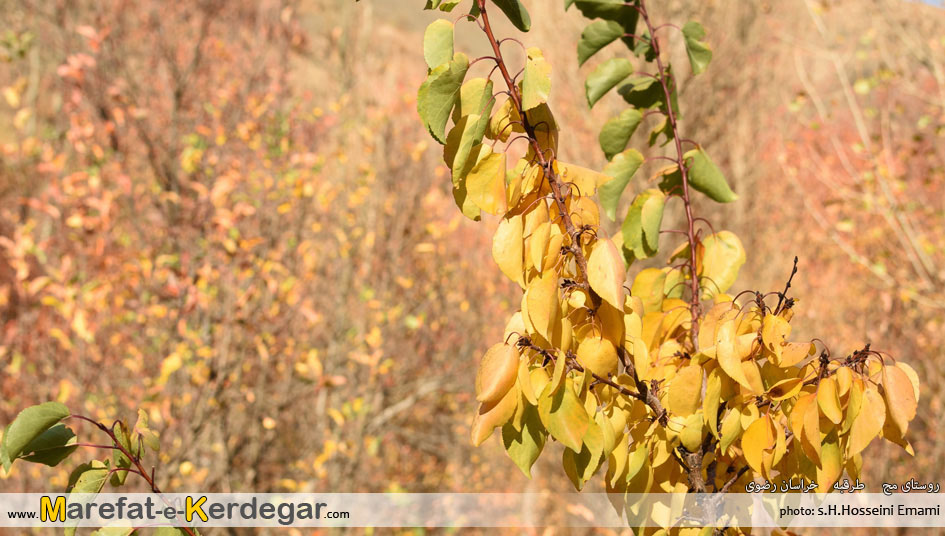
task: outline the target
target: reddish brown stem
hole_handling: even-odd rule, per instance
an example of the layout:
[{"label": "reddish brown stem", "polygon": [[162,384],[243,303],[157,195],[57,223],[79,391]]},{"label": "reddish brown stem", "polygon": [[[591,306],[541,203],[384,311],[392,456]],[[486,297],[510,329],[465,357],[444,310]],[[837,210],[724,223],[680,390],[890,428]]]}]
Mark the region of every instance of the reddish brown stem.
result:
[{"label": "reddish brown stem", "polygon": [[[86,421],[92,424],[108,435],[112,442],[115,449],[119,450],[126,457],[135,465],[136,470],[129,472],[134,472],[140,475],[147,483],[150,487],[153,493],[163,497],[163,493],[156,485],[153,471],[149,474],[142,465],[139,456],[134,455],[122,445],[110,428],[99,422],[85,416],[73,414],[70,417]],[[197,536],[188,526],[178,527],[190,536]],[[171,503],[164,501],[169,505]]]},{"label": "reddish brown stem", "polygon": [[637,9],[651,37],[650,42],[658,69],[658,78],[665,97],[666,115],[672,133],[677,155],[675,161],[680,170],[682,187],[681,197],[684,203],[687,226],[686,232],[690,253],[688,263],[690,271],[690,294],[689,307],[691,315],[690,336],[694,351],[698,351],[698,320],[701,313],[700,292],[698,278],[696,269],[697,241],[688,180],[688,170],[684,161],[684,156],[677,118],[672,106],[672,97],[668,79],[661,56],[659,40],[655,34],[656,30],[652,24],[644,0],[638,0]]},{"label": "reddish brown stem", "polygon": [[543,148],[539,144],[534,128],[529,122],[522,104],[522,95],[509,72],[500,49],[500,44],[494,34],[488,17],[485,0],[477,0],[482,24],[482,28],[492,47],[498,67],[509,89],[509,94],[521,118],[530,145],[536,156],[552,191],[554,201],[567,233],[571,240],[569,250],[574,256],[580,278],[577,284],[591,296],[595,303],[599,303],[600,299],[590,287],[588,276],[587,261],[581,248],[580,241],[580,232],[574,225],[566,206],[566,197],[563,193],[564,187],[562,182],[553,169],[552,162],[546,159]]}]

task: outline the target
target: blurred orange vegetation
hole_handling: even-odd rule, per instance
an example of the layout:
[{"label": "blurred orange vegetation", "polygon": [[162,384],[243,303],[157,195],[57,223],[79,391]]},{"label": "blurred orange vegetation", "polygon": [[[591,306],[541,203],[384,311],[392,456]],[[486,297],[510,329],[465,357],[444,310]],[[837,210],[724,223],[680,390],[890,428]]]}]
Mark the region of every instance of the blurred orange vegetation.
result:
[{"label": "blurred orange vegetation", "polygon": [[[415,89],[424,75],[421,32],[432,16],[415,4],[329,0],[202,0],[195,3],[20,0],[7,9],[0,47],[0,286],[0,422],[7,423],[24,406],[52,399],[106,423],[145,408],[162,437],[158,483],[166,490],[263,491],[511,491],[567,488],[552,459],[529,483],[504,456],[498,443],[474,451],[469,444],[475,365],[490,341],[497,340],[517,297],[490,260],[494,221],[472,225],[454,207],[447,174],[415,114]],[[872,463],[872,482],[919,473],[945,479],[941,466],[945,351],[945,11],[898,0],[792,2],[661,2],[657,14],[665,20],[701,20],[717,57],[708,77],[682,82],[683,129],[694,139],[705,140],[743,200],[701,215],[740,234],[750,255],[736,288],[780,289],[796,254],[802,258],[794,292],[804,303],[795,327],[828,327],[832,352],[843,355],[867,342],[913,364],[926,386],[912,433],[915,460],[885,446],[877,455],[904,463]],[[594,133],[612,110],[586,111],[574,49],[582,20],[553,0],[531,0],[535,41],[554,67],[555,106],[562,124],[562,157],[590,167],[602,164]],[[8,492],[65,487],[68,470],[19,464],[0,484]]]}]

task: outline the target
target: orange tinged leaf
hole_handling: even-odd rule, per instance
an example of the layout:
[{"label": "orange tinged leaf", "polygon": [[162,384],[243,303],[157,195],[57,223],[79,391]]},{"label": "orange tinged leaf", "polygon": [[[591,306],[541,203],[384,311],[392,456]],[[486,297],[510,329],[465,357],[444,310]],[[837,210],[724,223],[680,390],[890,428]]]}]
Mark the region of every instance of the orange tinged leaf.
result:
[{"label": "orange tinged leaf", "polygon": [[472,443],[476,446],[481,445],[492,433],[495,428],[503,425],[513,417],[520,402],[521,394],[516,385],[514,389],[509,389],[501,399],[493,403],[484,403],[480,405],[479,410],[474,418],[471,434]]},{"label": "orange tinged leaf", "polygon": [[912,382],[907,374],[901,369],[895,366],[887,366],[883,368],[882,385],[887,408],[887,418],[898,431],[900,436],[904,436],[908,428],[909,422],[916,416],[917,402]]},{"label": "orange tinged leaf", "polygon": [[499,343],[490,348],[481,360],[476,379],[477,401],[489,403],[495,402],[505,395],[515,382],[519,367],[519,354],[515,346]]}]

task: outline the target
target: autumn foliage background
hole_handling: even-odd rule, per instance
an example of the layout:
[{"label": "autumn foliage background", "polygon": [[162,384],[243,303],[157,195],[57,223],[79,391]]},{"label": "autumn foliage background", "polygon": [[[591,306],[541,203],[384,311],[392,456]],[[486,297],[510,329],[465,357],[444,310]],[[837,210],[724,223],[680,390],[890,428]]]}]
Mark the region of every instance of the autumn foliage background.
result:
[{"label": "autumn foliage background", "polygon": [[[0,52],[0,422],[8,423],[22,407],[52,399],[107,423],[145,407],[162,438],[158,482],[165,491],[535,491],[570,487],[552,455],[541,458],[530,482],[505,457],[497,438],[474,450],[467,439],[474,410],[473,378],[479,357],[500,334],[520,295],[490,260],[495,220],[473,225],[454,208],[447,171],[415,113],[416,88],[426,74],[420,44],[423,29],[433,17],[419,2],[323,0],[72,1],[15,0],[2,4]],[[879,441],[868,450],[868,489],[914,476],[945,482],[945,384],[945,9],[899,0],[688,2],[672,0],[652,6],[661,20],[701,20],[715,54],[710,75],[681,83],[682,125],[711,152],[742,199],[730,205],[698,205],[702,216],[742,237],[749,257],[734,290],[782,288],[795,254],[801,258],[792,289],[803,305],[793,323],[798,338],[826,332],[834,355],[843,355],[868,343],[912,364],[924,383],[916,420],[909,429],[916,457]],[[534,26],[529,38],[553,64],[554,108],[561,127],[561,158],[592,168],[603,165],[595,132],[614,109],[603,103],[588,113],[574,50],[583,23],[558,0],[529,0]],[[2,491],[39,491],[65,487],[69,469],[20,464],[0,479]],[[458,25],[457,38],[464,48],[485,52],[482,34]],[[673,57],[686,54],[671,37]]]}]

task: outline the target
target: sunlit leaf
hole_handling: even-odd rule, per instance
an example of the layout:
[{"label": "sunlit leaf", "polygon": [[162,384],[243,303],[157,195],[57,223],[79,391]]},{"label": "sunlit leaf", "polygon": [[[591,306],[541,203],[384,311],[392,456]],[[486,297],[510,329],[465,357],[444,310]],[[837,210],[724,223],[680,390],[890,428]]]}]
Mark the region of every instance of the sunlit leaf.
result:
[{"label": "sunlit leaf", "polygon": [[702,74],[712,58],[712,52],[708,45],[701,41],[705,36],[705,31],[701,24],[691,21],[683,25],[682,32],[684,38],[688,57],[692,70],[694,74]]},{"label": "sunlit leaf", "polygon": [[550,94],[551,86],[551,66],[543,56],[539,49],[534,47],[527,50],[527,57],[522,82],[522,108],[527,111],[532,109],[546,102]]},{"label": "sunlit leaf", "polygon": [[619,201],[629,181],[643,163],[644,156],[635,149],[628,149],[612,157],[611,161],[603,170],[604,174],[614,178],[604,183],[599,190],[600,203],[608,217],[613,221],[616,217],[616,212]]},{"label": "sunlit leaf", "polygon": [[868,388],[863,391],[860,410],[852,423],[849,434],[849,441],[847,447],[847,456],[851,457],[863,451],[876,436],[882,431],[886,418],[886,405],[881,395],[874,388]]},{"label": "sunlit leaf", "polygon": [[703,373],[701,366],[692,365],[681,368],[669,383],[667,387],[667,408],[670,412],[683,416],[688,416],[696,412],[700,405],[702,395]]},{"label": "sunlit leaf", "polygon": [[503,343],[499,343],[490,347],[480,362],[476,379],[476,399],[481,402],[495,402],[505,395],[516,381],[519,365],[519,354],[515,346]]},{"label": "sunlit leaf", "polygon": [[632,63],[627,59],[618,57],[607,60],[599,65],[587,78],[585,82],[585,88],[586,96],[589,106],[593,107],[604,95],[633,73]]},{"label": "sunlit leaf", "polygon": [[722,203],[728,203],[738,199],[738,195],[731,190],[723,174],[702,149],[698,148],[688,151],[684,156],[688,169],[688,177],[690,185],[696,190],[706,195],[712,200]]},{"label": "sunlit leaf", "polygon": [[625,279],[625,272],[623,260],[616,247],[611,240],[604,238],[601,234],[594,244],[587,261],[588,277],[591,288],[604,300],[619,310],[623,309],[625,292],[623,287]]},{"label": "sunlit leaf", "polygon": [[438,19],[426,27],[423,41],[424,57],[430,69],[434,69],[440,65],[450,61],[453,57],[453,38],[454,28],[452,23],[445,19]]},{"label": "sunlit leaf", "polygon": [[623,36],[624,30],[620,24],[614,21],[602,20],[597,20],[586,26],[582,33],[577,46],[577,50],[579,65],[583,65],[587,60],[608,44]]},{"label": "sunlit leaf", "polygon": [[9,472],[12,462],[26,452],[23,450],[33,441],[61,420],[70,415],[69,410],[62,404],[58,402],[48,402],[32,406],[21,411],[11,423],[5,428],[0,448],[0,460],[5,470]]},{"label": "sunlit leaf", "polygon": [[544,430],[536,407],[530,405],[525,408],[521,430],[516,431],[510,422],[503,426],[502,432],[503,444],[509,456],[527,477],[531,478],[531,468],[539,456],[544,446],[547,434]]},{"label": "sunlit leaf", "polygon": [[469,61],[465,54],[457,53],[449,63],[442,64],[433,69],[419,89],[417,101],[418,112],[424,124],[432,136],[441,143],[446,143],[446,125],[469,66]]}]

